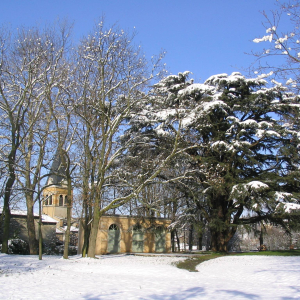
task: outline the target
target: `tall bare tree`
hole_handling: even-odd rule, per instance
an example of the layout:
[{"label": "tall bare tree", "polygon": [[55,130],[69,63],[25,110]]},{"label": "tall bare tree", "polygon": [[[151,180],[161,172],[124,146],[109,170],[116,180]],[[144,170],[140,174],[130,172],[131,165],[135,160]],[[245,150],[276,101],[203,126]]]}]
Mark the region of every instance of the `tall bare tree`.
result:
[{"label": "tall bare tree", "polygon": [[[53,121],[52,126],[52,134],[53,143],[57,149],[56,152],[59,157],[60,164],[61,164],[60,168],[63,170],[62,174],[56,174],[63,177],[63,180],[67,186],[67,199],[66,203],[67,209],[67,227],[65,235],[64,248],[64,252],[63,256],[66,260],[68,258],[68,254],[70,238],[70,233],[72,213],[72,183],[74,171],[77,165],[75,159],[73,148],[76,143],[75,137],[75,133],[77,130],[77,126],[76,119],[74,115],[74,106],[71,105],[73,97],[74,90],[76,87],[73,80],[72,73],[73,70],[70,58],[64,57],[57,70],[59,74],[54,77],[58,80],[53,86],[49,85],[48,91],[46,92],[46,96],[49,113]],[[67,52],[70,56],[71,51]],[[66,46],[64,42],[64,51]]]},{"label": "tall bare tree", "polygon": [[[127,181],[126,170],[120,167],[120,160],[132,142],[136,142],[134,136],[125,143],[120,143],[119,138],[128,127],[127,119],[146,102],[142,101],[146,96],[143,92],[153,78],[160,75],[160,63],[162,55],[153,59],[152,64],[148,64],[139,47],[135,46],[132,41],[135,35],[130,35],[114,26],[106,29],[102,21],[94,27],[94,31],[87,38],[82,40],[78,50],[77,77],[76,81],[79,85],[77,89],[75,99],[76,113],[80,119],[79,131],[80,147],[82,154],[81,164],[83,172],[83,186],[85,222],[85,232],[84,243],[83,255],[87,254],[90,258],[95,256],[97,234],[100,217],[109,210],[122,206],[138,195],[146,185],[152,182],[166,164],[179,150],[176,141],[167,156],[162,160],[153,161],[152,168],[139,175],[138,180],[134,183]],[[112,190],[112,185],[124,187],[125,193],[114,195],[110,192],[110,199],[106,201],[105,194]]]},{"label": "tall bare tree", "polygon": [[29,108],[26,120],[22,126],[28,133],[22,144],[22,151],[24,158],[24,163],[20,172],[24,178],[23,187],[25,194],[27,210],[27,224],[29,240],[30,254],[36,254],[37,250],[35,238],[35,229],[33,211],[33,207],[36,200],[37,190],[37,186],[46,174],[44,170],[41,177],[42,167],[45,163],[45,155],[46,147],[49,142],[49,137],[51,125],[53,118],[51,114],[46,100],[50,93],[55,93],[58,85],[65,78],[62,78],[62,62],[66,49],[70,28],[66,25],[49,27],[42,30],[38,28],[24,29],[19,32],[18,40],[21,41],[22,50],[21,54],[24,58],[29,57],[34,55],[35,71],[35,75],[37,82],[35,89],[36,96],[38,100],[42,101],[42,108],[38,115],[32,104]]},{"label": "tall bare tree", "polygon": [[69,35],[70,27],[64,24],[58,24],[57,26],[41,28],[21,28],[13,35],[1,35],[1,84],[0,82],[2,122],[1,126],[2,140],[5,145],[2,149],[2,155],[5,159],[9,174],[5,189],[4,204],[4,242],[3,252],[7,251],[6,243],[8,238],[9,216],[9,200],[16,177],[16,171],[18,174],[17,178],[25,195],[27,208],[27,224],[30,250],[31,254],[37,254],[37,246],[33,210],[34,204],[37,197],[37,187],[45,175],[46,170],[42,171],[51,125],[52,116],[49,112],[47,97],[57,94],[57,88],[64,72],[61,62],[64,56]]},{"label": "tall bare tree", "polygon": [[[32,48],[32,41],[28,36],[23,39],[18,38],[22,36],[22,32],[15,35],[9,34],[4,35],[2,30],[1,39],[0,76],[0,96],[1,122],[2,156],[9,171],[5,186],[3,212],[4,217],[3,236],[2,252],[7,254],[8,248],[9,227],[10,219],[10,200],[14,184],[16,180],[17,164],[24,153],[19,152],[22,144],[28,136],[38,117],[41,109],[43,100],[40,96],[39,65],[41,57],[39,46],[39,41],[35,41],[36,46]],[[29,210],[33,215],[33,208]],[[32,117],[28,120],[28,114]],[[31,46],[25,47],[26,44]]]}]

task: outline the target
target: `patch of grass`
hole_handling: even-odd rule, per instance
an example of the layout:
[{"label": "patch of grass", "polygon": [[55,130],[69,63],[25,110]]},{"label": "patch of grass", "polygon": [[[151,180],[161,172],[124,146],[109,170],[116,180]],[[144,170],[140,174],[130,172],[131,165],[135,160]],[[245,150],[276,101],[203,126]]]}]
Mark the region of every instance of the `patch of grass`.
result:
[{"label": "patch of grass", "polygon": [[232,255],[249,255],[272,256],[300,256],[300,251],[299,249],[297,250],[285,250],[267,251],[251,252],[235,253],[230,254]]},{"label": "patch of grass", "polygon": [[187,259],[183,261],[181,261],[175,264],[177,268],[188,270],[186,271],[193,272],[199,272],[196,270],[196,266],[201,263],[208,260],[224,256],[230,255],[234,255],[238,256],[243,255],[257,255],[264,256],[262,255],[269,256],[300,256],[300,250],[279,250],[275,251],[267,251],[253,252],[233,253],[227,254],[229,253],[215,252],[204,252],[199,256],[194,256]]},{"label": "patch of grass", "polygon": [[190,272],[199,272],[196,270],[196,266],[201,263],[205,261],[223,256],[227,255],[229,255],[225,253],[211,252],[206,252],[202,254],[204,255],[199,256],[195,256],[187,259],[183,261],[176,263],[176,265],[178,268],[187,270]]}]

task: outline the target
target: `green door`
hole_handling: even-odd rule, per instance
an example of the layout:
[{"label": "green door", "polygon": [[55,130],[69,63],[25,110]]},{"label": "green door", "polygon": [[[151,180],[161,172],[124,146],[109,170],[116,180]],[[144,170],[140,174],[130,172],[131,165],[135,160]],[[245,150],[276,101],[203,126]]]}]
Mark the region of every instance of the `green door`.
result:
[{"label": "green door", "polygon": [[166,240],[165,231],[163,227],[158,227],[155,232],[155,252],[166,252]]},{"label": "green door", "polygon": [[119,227],[115,224],[111,224],[108,231],[108,242],[107,253],[116,253],[120,252],[120,232]]},{"label": "green door", "polygon": [[136,225],[133,229],[132,242],[132,252],[138,252],[140,253],[144,252],[144,234],[140,225]]}]

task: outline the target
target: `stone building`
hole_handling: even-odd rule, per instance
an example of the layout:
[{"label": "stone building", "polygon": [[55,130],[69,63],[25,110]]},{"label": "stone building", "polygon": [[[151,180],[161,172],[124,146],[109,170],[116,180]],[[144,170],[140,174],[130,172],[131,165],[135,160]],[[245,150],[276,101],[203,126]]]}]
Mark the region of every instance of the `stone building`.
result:
[{"label": "stone building", "polygon": [[[99,228],[96,245],[96,255],[112,253],[154,253],[171,252],[171,235],[167,228],[170,225],[171,221],[163,218],[140,218],[132,216],[112,215],[105,215],[101,217],[99,224]],[[81,253],[83,242],[83,230],[80,230],[78,251]]]},{"label": "stone building", "polygon": [[[11,215],[9,233],[9,239],[22,239],[28,243],[29,239],[28,240],[27,219],[27,211],[19,210],[11,210]],[[46,215],[42,215],[42,228],[41,226],[42,232],[43,242],[47,245],[55,245],[56,241],[56,227],[57,221],[54,219]],[[38,214],[34,214],[35,230],[38,239],[38,226],[39,218]],[[0,226],[0,238],[2,243],[2,229]],[[2,214],[2,207],[0,210],[0,218]]]}]

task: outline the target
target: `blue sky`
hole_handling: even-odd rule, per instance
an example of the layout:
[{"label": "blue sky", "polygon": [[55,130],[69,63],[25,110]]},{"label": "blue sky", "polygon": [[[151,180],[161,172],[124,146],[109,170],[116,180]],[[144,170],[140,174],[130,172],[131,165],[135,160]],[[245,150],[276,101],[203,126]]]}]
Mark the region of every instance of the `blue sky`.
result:
[{"label": "blue sky", "polygon": [[202,81],[213,75],[220,73],[230,73],[234,71],[240,71],[250,65],[254,58],[244,53],[253,50],[258,50],[258,45],[252,42],[253,38],[263,36],[265,31],[262,25],[263,17],[260,12],[264,10],[269,11],[275,8],[275,0],[184,0],[91,0],[0,0],[1,7],[0,14],[0,23],[11,26],[13,30],[20,26],[28,26],[41,25],[65,18],[74,23],[74,40],[78,39],[92,30],[93,24],[104,14],[107,25],[117,23],[120,27],[129,32],[135,29],[138,34],[135,40],[136,44],[141,44],[147,56],[158,54],[163,48],[167,53],[164,61],[167,65],[169,71],[174,74],[188,70],[194,72],[192,76],[197,81]]}]

